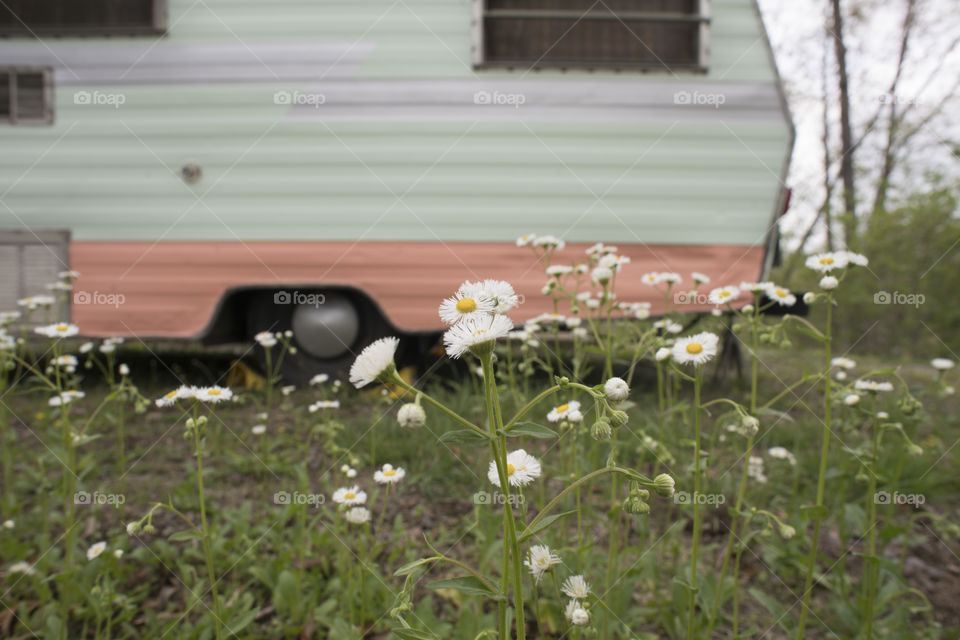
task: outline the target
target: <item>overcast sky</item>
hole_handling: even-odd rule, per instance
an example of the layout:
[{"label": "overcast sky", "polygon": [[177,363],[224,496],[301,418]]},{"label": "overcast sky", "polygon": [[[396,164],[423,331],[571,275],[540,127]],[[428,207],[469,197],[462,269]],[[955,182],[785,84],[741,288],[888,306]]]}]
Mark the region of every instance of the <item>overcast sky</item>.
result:
[{"label": "overcast sky", "polygon": [[[828,22],[829,0],[804,0],[798,3],[779,0],[759,0],[762,14],[786,88],[797,136],[788,184],[793,190],[791,210],[782,223],[787,246],[792,249],[796,242],[789,239],[790,232],[803,233],[823,199],[821,67],[825,41],[824,28]],[[883,100],[895,72],[906,0],[844,0],[843,5],[848,14],[856,7],[858,14],[847,25],[854,134],[855,140]],[[899,94],[902,100],[915,99],[918,114],[927,111],[947,94],[960,74],[960,47],[947,56],[942,55],[960,35],[957,0],[920,0],[917,26],[911,43]],[[917,141],[910,163],[904,163],[905,172],[897,175],[897,185],[911,191],[923,189],[923,173],[933,170],[955,177],[959,175],[957,161],[944,141],[960,141],[957,95],[953,95],[942,114]],[[858,167],[865,171],[878,166],[883,135],[870,137],[855,157]],[[860,195],[864,200],[872,201],[872,180],[865,176],[857,187],[866,187]],[[836,105],[836,76],[831,76],[829,90],[834,118],[838,112]],[[938,64],[943,64],[936,80],[924,89],[921,85]],[[840,128],[834,123],[832,132],[837,142]],[[829,65],[835,65],[831,45]]]}]

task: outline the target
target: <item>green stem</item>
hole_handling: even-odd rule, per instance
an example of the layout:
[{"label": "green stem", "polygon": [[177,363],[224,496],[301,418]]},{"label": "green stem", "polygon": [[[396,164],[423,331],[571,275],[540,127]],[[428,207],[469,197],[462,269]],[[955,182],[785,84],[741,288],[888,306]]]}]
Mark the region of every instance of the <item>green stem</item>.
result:
[{"label": "green stem", "polygon": [[699,548],[700,532],[701,525],[699,504],[701,464],[700,455],[701,428],[700,390],[702,377],[699,365],[695,370],[694,381],[695,440],[695,463],[693,505],[694,511],[693,538],[691,562],[690,596],[688,622],[688,639],[693,640],[697,639],[695,622],[696,596],[697,589],[696,582],[696,572]]},{"label": "green stem", "polygon": [[867,497],[869,509],[869,557],[864,566],[867,573],[866,626],[866,640],[871,640],[872,634],[874,617],[873,613],[876,594],[877,567],[875,558],[876,550],[876,497],[877,479],[876,472],[877,468],[880,430],[876,426],[875,421],[871,419],[873,437],[869,487]]},{"label": "green stem", "polygon": [[210,542],[210,536],[206,516],[202,461],[203,453],[201,448],[199,431],[200,427],[197,420],[195,410],[194,431],[195,447],[197,459],[197,484],[201,521],[202,541],[211,588],[214,605],[214,617],[215,633],[217,640],[221,639],[222,613],[220,607]]},{"label": "green stem", "polygon": [[832,295],[828,295],[827,304],[827,313],[824,343],[824,370],[828,372],[824,377],[825,396],[824,401],[824,420],[816,499],[816,509],[813,515],[814,527],[810,553],[807,564],[802,607],[796,635],[796,640],[803,640],[811,595],[813,575],[818,549],[822,518],[820,512],[824,501],[827,460],[829,450],[831,415],[831,378],[829,374],[831,357],[832,327],[832,310],[833,300]]}]

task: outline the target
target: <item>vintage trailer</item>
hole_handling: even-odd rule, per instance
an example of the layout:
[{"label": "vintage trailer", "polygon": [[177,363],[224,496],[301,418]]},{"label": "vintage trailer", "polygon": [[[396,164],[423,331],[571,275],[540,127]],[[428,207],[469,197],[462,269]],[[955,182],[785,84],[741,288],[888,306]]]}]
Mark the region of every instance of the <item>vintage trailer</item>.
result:
[{"label": "vintage trailer", "polygon": [[80,271],[70,313],[85,335],[201,338],[209,342],[246,340],[259,329],[294,327],[305,367],[342,366],[361,345],[388,331],[438,331],[437,303],[465,279],[504,278],[526,296],[517,321],[542,313],[543,272],[513,240],[528,232],[554,233],[568,242],[564,255],[578,256],[594,241],[614,242],[633,262],[617,286],[623,299],[663,303],[638,277],[647,270],[701,271],[721,283],[758,279],[771,261],[794,134],[760,16],[754,0],[206,0],[7,0],[0,9],[0,255],[4,266],[0,302],[7,309],[68,267]]}]

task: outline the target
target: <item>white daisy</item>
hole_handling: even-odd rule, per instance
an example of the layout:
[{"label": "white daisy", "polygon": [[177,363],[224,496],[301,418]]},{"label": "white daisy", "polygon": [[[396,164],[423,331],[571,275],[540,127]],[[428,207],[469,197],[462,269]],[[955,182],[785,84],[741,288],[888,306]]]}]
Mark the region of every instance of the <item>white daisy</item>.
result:
[{"label": "white daisy", "polygon": [[556,407],[548,413],[547,418],[549,422],[557,422],[568,417],[571,412],[579,410],[581,405],[579,401],[571,401],[567,403]]},{"label": "white daisy", "polygon": [[601,266],[597,266],[591,273],[591,278],[594,283],[599,284],[607,284],[613,276],[613,271],[609,268]]},{"label": "white daisy", "polygon": [[776,302],[781,306],[794,306],[797,300],[795,295],[794,295],[787,289],[776,285],[772,285],[764,291],[768,297]]},{"label": "white daisy", "polygon": [[57,277],[61,279],[76,279],[80,277],[80,272],[75,270],[66,270],[58,272]]},{"label": "white daisy", "polygon": [[641,278],[641,280],[644,284],[652,286],[659,284],[663,281],[661,274],[656,272],[645,273]]},{"label": "white daisy", "polygon": [[709,284],[711,280],[708,276],[698,272],[692,272],[691,277],[695,283],[700,284]]},{"label": "white daisy", "polygon": [[101,344],[98,350],[103,353],[107,354],[112,353],[116,351],[116,345],[111,342],[106,341],[102,344]]},{"label": "white daisy", "polygon": [[845,256],[847,261],[850,265],[861,266],[867,266],[869,262],[868,258],[861,254],[855,252],[847,251],[842,252]]},{"label": "white daisy", "polygon": [[553,248],[560,250],[565,249],[565,242],[561,239],[557,238],[552,235],[546,235],[544,236],[536,237],[533,241],[534,246]]},{"label": "white daisy", "polygon": [[182,384],[179,388],[171,391],[155,401],[156,406],[163,408],[174,404],[177,400],[195,398],[198,390],[196,387],[190,387]]},{"label": "white daisy", "polygon": [[229,401],[233,396],[233,392],[228,388],[216,386],[200,388],[195,391],[195,396],[199,401],[215,404],[225,401]]},{"label": "white daisy", "polygon": [[[526,453],[522,448],[507,454],[507,470],[508,481],[511,486],[524,486],[541,476],[541,464],[537,459]],[[495,461],[491,461],[488,470],[488,478],[495,486],[500,487],[500,481]]]},{"label": "white daisy", "polygon": [[36,571],[31,563],[21,561],[13,564],[8,567],[8,573],[21,573],[27,576],[32,576],[36,574]]},{"label": "white daisy", "polygon": [[447,353],[454,358],[458,358],[475,346],[492,342],[499,338],[507,336],[513,329],[513,322],[506,316],[500,315],[477,318],[471,318],[463,320],[446,331],[443,338]]},{"label": "white daisy", "polygon": [[256,424],[251,429],[252,434],[257,435],[263,435],[267,429],[266,425],[262,424]]},{"label": "white daisy", "polygon": [[5,326],[10,324],[16,321],[21,317],[21,313],[17,311],[6,311],[4,312],[0,312],[0,324]]},{"label": "white daisy", "polygon": [[66,368],[74,368],[77,366],[78,362],[76,357],[72,355],[62,355],[54,360],[55,364],[59,367]]},{"label": "white daisy", "polygon": [[70,291],[73,289],[73,285],[68,282],[61,282],[57,281],[59,282],[47,283],[45,286],[46,289],[52,291]]},{"label": "white daisy", "polygon": [[849,406],[853,406],[857,405],[860,401],[860,396],[857,394],[849,394],[844,397],[843,401],[845,405]]},{"label": "white daisy", "polygon": [[604,385],[604,392],[607,398],[615,402],[619,402],[627,399],[630,391],[628,384],[622,378],[616,377],[611,377]]},{"label": "white daisy", "polygon": [[943,371],[947,370],[952,369],[955,365],[954,361],[944,358],[934,358],[930,363],[932,367],[938,370]]},{"label": "white daisy", "polygon": [[530,547],[527,559],[524,562],[537,582],[549,571],[551,567],[562,562],[559,556],[551,551],[547,545],[534,545]]},{"label": "white daisy", "polygon": [[546,268],[546,274],[552,276],[557,276],[569,274],[573,272],[573,267],[568,265],[552,265]]},{"label": "white daisy", "polygon": [[827,291],[835,289],[839,284],[839,280],[835,277],[830,275],[826,275],[820,280],[819,284],[820,288]]},{"label": "white daisy", "polygon": [[319,410],[326,409],[336,409],[340,408],[340,402],[336,400],[332,401],[322,400],[323,401],[318,401],[308,406],[308,411],[313,414]]},{"label": "white daisy", "polygon": [[360,525],[370,522],[371,518],[371,512],[364,507],[354,507],[344,512],[344,519],[351,524]]},{"label": "white daisy", "polygon": [[350,505],[361,505],[366,502],[367,494],[356,486],[345,488],[340,488],[335,491],[332,497],[333,501],[339,504]]},{"label": "white daisy", "polygon": [[394,357],[400,341],[395,337],[385,337],[377,340],[366,347],[356,359],[351,367],[349,378],[351,383],[360,388],[395,370]]},{"label": "white daisy", "polygon": [[5,521],[4,521],[2,525],[5,529],[11,530],[15,528],[15,522],[16,521],[9,519]]},{"label": "white daisy", "polygon": [[582,325],[582,318],[576,317],[568,317],[565,321],[566,326],[570,329],[574,329]]},{"label": "white daisy", "polygon": [[121,376],[129,376],[130,372],[130,368],[127,364],[121,363],[118,367],[118,371]]},{"label": "white daisy", "polygon": [[264,348],[268,349],[276,345],[278,341],[273,333],[268,331],[258,332],[254,337],[254,340]]},{"label": "white daisy", "polygon": [[85,398],[85,393],[81,391],[68,390],[63,392],[58,396],[54,396],[48,400],[48,404],[52,407],[66,405],[76,399]]},{"label": "white daisy", "polygon": [[520,237],[516,240],[516,247],[525,247],[530,245],[534,242],[536,238],[535,234],[527,234]]},{"label": "white daisy", "polygon": [[86,555],[89,562],[101,555],[106,548],[107,544],[105,541],[101,541],[94,544],[87,550]]},{"label": "white daisy", "polygon": [[870,380],[858,380],[855,384],[855,389],[876,392],[892,392],[894,388],[891,382],[881,382]]},{"label": "white daisy", "polygon": [[395,468],[389,464],[384,464],[381,469],[376,471],[374,475],[374,479],[377,484],[398,484],[405,476],[405,470],[401,467]]},{"label": "white daisy", "polygon": [[708,296],[709,302],[713,304],[727,304],[737,299],[740,295],[740,291],[737,287],[731,286],[726,286],[711,290]]},{"label": "white daisy", "polygon": [[122,558],[124,554],[124,550],[122,549],[117,549],[113,551],[113,555],[116,559],[120,559]]},{"label": "white daisy", "polygon": [[672,353],[671,348],[663,347],[658,349],[655,355],[656,362],[661,362],[665,361],[670,358]]},{"label": "white daisy", "polygon": [[561,591],[572,599],[579,600],[583,600],[588,598],[590,591],[589,585],[582,575],[575,575],[567,578],[562,584]]},{"label": "white daisy", "polygon": [[56,324],[35,328],[36,333],[52,338],[64,338],[76,335],[79,331],[78,327],[75,325],[67,323],[60,323]]},{"label": "white daisy", "polygon": [[856,362],[850,358],[842,357],[836,357],[832,358],[830,364],[834,367],[839,367],[845,369],[852,369],[856,367]]},{"label": "white daisy", "polygon": [[565,610],[565,616],[574,626],[584,626],[589,623],[589,614],[578,600],[573,599],[568,602],[568,604]]},{"label": "white daisy", "polygon": [[677,273],[673,272],[664,272],[659,274],[661,282],[665,282],[669,284],[680,284],[683,280],[681,275]]},{"label": "white daisy", "polygon": [[809,256],[804,264],[809,268],[822,273],[828,273],[835,269],[841,269],[847,266],[849,259],[845,252],[821,253]]},{"label": "white daisy", "polygon": [[401,427],[408,428],[420,428],[426,423],[426,415],[424,409],[420,406],[414,403],[407,403],[400,407],[397,414],[397,420]]},{"label": "white daisy", "polygon": [[314,375],[309,382],[309,386],[316,386],[324,383],[329,380],[329,375],[325,373]]},{"label": "white daisy", "polygon": [[698,367],[708,362],[717,354],[719,339],[717,335],[710,332],[703,332],[693,336],[677,339],[670,356],[679,364],[692,364]]},{"label": "white daisy", "polygon": [[796,457],[788,450],[781,446],[775,446],[768,449],[768,454],[774,458],[788,460],[791,465],[796,465]]},{"label": "white daisy", "polygon": [[493,302],[495,311],[501,313],[505,313],[518,305],[519,299],[512,285],[505,281],[492,279],[485,279],[482,285],[482,293],[485,298]]},{"label": "white daisy", "polygon": [[487,296],[483,284],[466,281],[459,288],[452,297],[446,299],[439,305],[439,317],[448,324],[455,324],[464,319],[487,315],[493,312],[496,306],[494,300]]},{"label": "white daisy", "polygon": [[624,265],[629,264],[631,261],[629,257],[625,256],[620,256],[612,254],[607,254],[600,258],[598,262],[598,266],[607,268],[616,273],[620,271]]}]

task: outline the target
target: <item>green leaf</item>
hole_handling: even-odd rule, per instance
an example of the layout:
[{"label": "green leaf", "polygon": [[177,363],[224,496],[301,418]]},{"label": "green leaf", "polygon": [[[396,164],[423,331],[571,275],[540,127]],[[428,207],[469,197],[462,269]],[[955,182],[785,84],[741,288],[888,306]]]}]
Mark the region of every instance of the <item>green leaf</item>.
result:
[{"label": "green leaf", "polygon": [[782,605],[759,588],[750,588],[749,592],[751,596],[767,609],[776,620],[776,622],[789,636],[793,635],[792,625],[787,623],[793,620],[789,613]]},{"label": "green leaf", "polygon": [[521,534],[518,539],[518,542],[522,542],[542,531],[558,520],[576,513],[576,510],[572,510],[566,512],[545,517],[535,524],[535,525],[532,529],[528,526]]},{"label": "green leaf", "polygon": [[435,556],[428,558],[422,558],[405,564],[399,568],[394,573],[394,577],[404,576],[411,573],[419,567],[420,567],[442,559],[436,556]]},{"label": "green leaf", "polygon": [[482,437],[475,431],[468,429],[448,431],[440,435],[439,441],[446,444],[463,443],[478,443],[487,442],[489,438]]},{"label": "green leaf", "polygon": [[548,427],[531,422],[525,421],[513,425],[504,432],[506,436],[510,437],[527,436],[546,439],[559,437],[557,433]]},{"label": "green leaf", "polygon": [[185,530],[171,534],[168,538],[169,541],[174,542],[197,539],[202,539],[203,535],[199,532],[194,530]]},{"label": "green leaf", "polygon": [[489,589],[486,585],[477,578],[473,576],[464,576],[455,578],[441,580],[433,582],[427,585],[427,588],[434,589],[453,589],[468,595],[476,595],[483,596],[498,600],[504,599],[502,595]]}]

